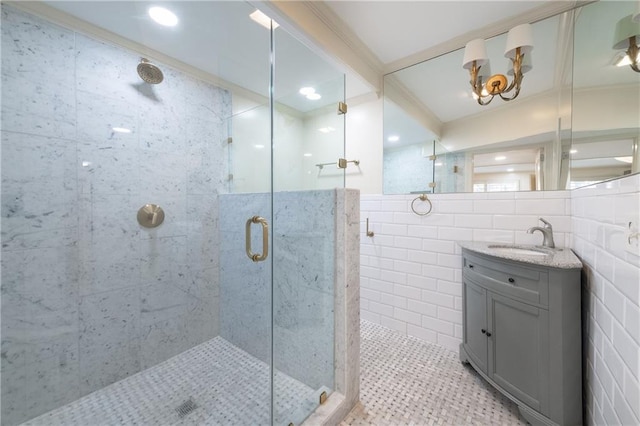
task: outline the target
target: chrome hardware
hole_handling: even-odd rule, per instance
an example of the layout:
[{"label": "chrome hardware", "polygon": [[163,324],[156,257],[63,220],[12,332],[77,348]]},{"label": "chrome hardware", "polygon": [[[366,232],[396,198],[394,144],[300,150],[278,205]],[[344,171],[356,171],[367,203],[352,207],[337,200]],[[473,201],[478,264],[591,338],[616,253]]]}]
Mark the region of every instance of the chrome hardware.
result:
[{"label": "chrome hardware", "polygon": [[486,333],[487,338],[488,336],[489,338],[492,334],[488,331]]},{"label": "chrome hardware", "polygon": [[165,216],[163,209],[159,205],[153,204],[146,204],[138,210],[137,216],[137,220],[140,225],[146,228],[153,228],[157,227],[163,223]]},{"label": "chrome hardware", "polygon": [[[411,206],[412,211],[416,214],[420,216],[424,216],[429,214],[431,212],[432,208],[432,204],[430,200],[428,198],[426,194],[421,194],[421,195],[417,197],[412,201]],[[428,210],[424,212],[420,212],[416,211],[414,203],[418,200],[425,201],[429,204]]]},{"label": "chrome hardware", "polygon": [[339,102],[338,107],[338,115],[342,115],[347,113],[347,111],[348,107],[346,103],[342,102]]},{"label": "chrome hardware", "polygon": [[515,283],[515,279],[510,277],[509,279],[508,277],[508,282],[511,283]]},{"label": "chrome hardware", "polygon": [[540,231],[543,235],[543,239],[542,246],[550,248],[555,248],[555,245],[553,237],[553,229],[551,224],[543,218],[538,219],[545,225],[542,227],[533,227],[528,229],[526,233],[532,234],[536,231]]},{"label": "chrome hardware", "polygon": [[[268,225],[267,220],[259,216],[254,216],[246,221],[246,254],[252,261],[256,262],[263,261],[267,258],[268,254]],[[251,250],[251,225],[254,223],[259,223],[262,225],[263,235],[263,250],[262,254],[256,253],[255,255]]]},{"label": "chrome hardware", "polygon": [[485,334],[486,333],[486,329],[481,329],[482,334]]},{"label": "chrome hardware", "polygon": [[366,236],[368,237],[372,237],[374,236],[374,232],[373,231],[369,231],[369,218],[367,218],[366,221]]}]

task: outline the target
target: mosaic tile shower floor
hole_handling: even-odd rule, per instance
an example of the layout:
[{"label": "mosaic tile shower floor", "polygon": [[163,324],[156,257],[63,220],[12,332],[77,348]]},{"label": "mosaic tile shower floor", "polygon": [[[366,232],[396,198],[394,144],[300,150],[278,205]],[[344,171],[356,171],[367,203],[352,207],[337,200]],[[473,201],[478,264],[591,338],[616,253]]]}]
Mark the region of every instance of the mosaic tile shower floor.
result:
[{"label": "mosaic tile shower floor", "polygon": [[456,352],[409,337],[370,322],[361,321],[361,373],[360,404],[350,412],[340,425],[527,425],[526,421],[520,417],[517,406],[485,382],[470,366],[461,364]]},{"label": "mosaic tile shower floor", "polygon": [[[35,418],[23,424],[30,426],[160,425],[269,425],[269,366],[219,336],[166,361],[90,394],[71,403]],[[300,415],[301,406],[317,400],[317,391],[290,377],[278,372],[274,381],[276,424],[286,424]]]}]

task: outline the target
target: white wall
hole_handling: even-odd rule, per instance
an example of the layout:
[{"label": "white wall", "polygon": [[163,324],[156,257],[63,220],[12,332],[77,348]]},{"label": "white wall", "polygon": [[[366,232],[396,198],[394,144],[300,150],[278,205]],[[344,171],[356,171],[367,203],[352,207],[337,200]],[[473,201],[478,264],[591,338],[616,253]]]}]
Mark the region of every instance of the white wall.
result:
[{"label": "white wall", "polygon": [[358,159],[361,163],[357,169],[350,164],[346,174],[346,188],[358,188],[362,194],[382,194],[383,148],[382,136],[383,132],[383,102],[381,98],[360,103],[350,103],[348,112],[346,116],[346,159]]},{"label": "white wall", "polygon": [[640,424],[640,253],[637,240],[629,244],[629,221],[636,230],[640,224],[640,176],[636,175],[627,178],[572,191],[572,249],[583,260],[583,325],[585,332],[584,354],[586,371],[584,384],[588,417],[586,424],[614,424],[635,425]]}]

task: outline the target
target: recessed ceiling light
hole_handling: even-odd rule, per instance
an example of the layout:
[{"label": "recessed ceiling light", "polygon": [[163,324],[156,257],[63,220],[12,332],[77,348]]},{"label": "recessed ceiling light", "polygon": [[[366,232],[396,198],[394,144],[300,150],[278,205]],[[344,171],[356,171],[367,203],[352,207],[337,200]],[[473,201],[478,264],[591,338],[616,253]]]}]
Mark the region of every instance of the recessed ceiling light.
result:
[{"label": "recessed ceiling light", "polygon": [[299,92],[300,94],[306,96],[310,95],[315,93],[315,88],[311,87],[304,87],[299,90]]},{"label": "recessed ceiling light", "polygon": [[571,151],[570,149],[570,154],[574,154],[578,152],[576,149],[572,149]]},{"label": "recessed ceiling light", "polygon": [[262,145],[255,145],[253,146],[257,149],[262,149],[266,146]]},{"label": "recessed ceiling light", "polygon": [[396,142],[400,140],[399,136],[395,135],[391,135],[393,136],[389,136],[388,139],[389,142]]},{"label": "recessed ceiling light", "polygon": [[131,133],[131,130],[127,128],[121,127],[112,127],[112,131],[118,133]]},{"label": "recessed ceiling light", "polygon": [[335,128],[331,127],[322,127],[324,128],[319,128],[318,131],[322,133],[329,133],[335,131]]},{"label": "recessed ceiling light", "polygon": [[163,7],[154,6],[148,9],[148,13],[151,18],[160,25],[172,27],[177,25],[178,21],[177,17],[174,13],[167,9]]},{"label": "recessed ceiling light", "polygon": [[254,12],[249,15],[251,19],[267,29],[271,29],[273,24],[273,29],[279,28],[279,24],[274,21],[261,11],[256,9]]},{"label": "recessed ceiling light", "polygon": [[306,157],[310,157],[313,155],[310,153],[304,153],[303,156]]},{"label": "recessed ceiling light", "polygon": [[437,166],[441,166],[444,164],[441,162],[437,162],[433,165]]},{"label": "recessed ceiling light", "polygon": [[507,172],[513,172],[514,170],[514,168],[509,168],[508,167]]},{"label": "recessed ceiling light", "polygon": [[506,156],[496,156],[495,159],[497,161],[501,161],[506,159]]},{"label": "recessed ceiling light", "polygon": [[321,99],[321,95],[317,93],[313,93],[306,95],[306,98],[310,100],[317,100]]}]

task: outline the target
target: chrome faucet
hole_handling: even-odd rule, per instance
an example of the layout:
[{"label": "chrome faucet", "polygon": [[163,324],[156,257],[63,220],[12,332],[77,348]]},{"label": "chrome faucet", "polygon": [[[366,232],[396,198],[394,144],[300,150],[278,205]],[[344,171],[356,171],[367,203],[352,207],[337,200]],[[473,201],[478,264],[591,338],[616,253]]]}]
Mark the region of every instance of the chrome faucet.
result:
[{"label": "chrome faucet", "polygon": [[555,245],[553,237],[553,229],[551,224],[543,218],[538,219],[545,225],[542,227],[532,227],[527,230],[527,233],[532,234],[536,231],[541,231],[543,235],[543,239],[542,246],[550,248],[555,248]]}]

